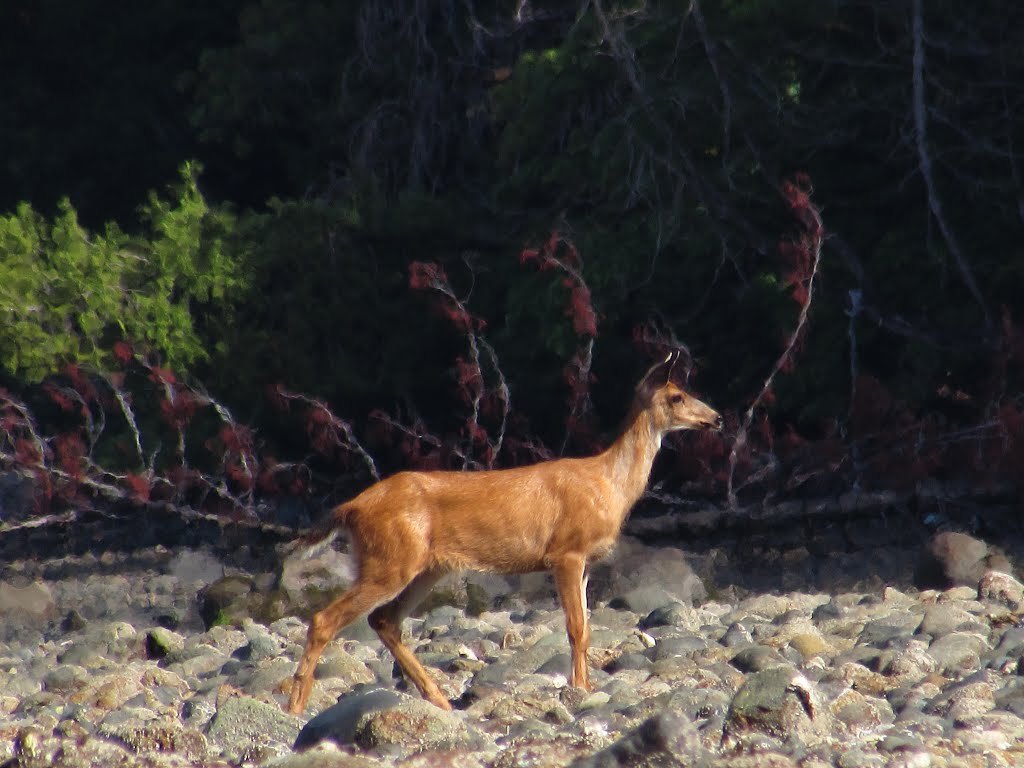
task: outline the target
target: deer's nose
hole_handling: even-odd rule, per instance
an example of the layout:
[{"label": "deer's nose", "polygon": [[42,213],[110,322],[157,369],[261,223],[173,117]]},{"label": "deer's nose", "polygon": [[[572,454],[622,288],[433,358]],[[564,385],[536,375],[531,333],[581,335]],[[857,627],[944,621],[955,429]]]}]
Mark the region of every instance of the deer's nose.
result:
[{"label": "deer's nose", "polygon": [[715,419],[714,417],[713,425],[716,430],[722,430],[724,423],[723,418],[720,414],[716,414]]}]

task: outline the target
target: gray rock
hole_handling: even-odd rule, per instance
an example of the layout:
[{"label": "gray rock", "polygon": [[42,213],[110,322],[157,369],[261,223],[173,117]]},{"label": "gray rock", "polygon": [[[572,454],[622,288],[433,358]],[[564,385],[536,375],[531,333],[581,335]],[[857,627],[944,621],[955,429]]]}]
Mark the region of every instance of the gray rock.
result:
[{"label": "gray rock", "polygon": [[355,743],[365,749],[383,749],[387,751],[397,748],[400,752],[408,754],[429,750],[450,750],[473,745],[477,742],[461,714],[445,711],[421,699],[407,699],[392,706],[371,710],[360,717],[354,735]]},{"label": "gray rock", "polygon": [[200,731],[185,727],[175,722],[161,722],[154,720],[146,722],[125,723],[117,726],[103,726],[100,731],[105,738],[112,739],[122,743],[133,752],[148,755],[163,753],[176,755],[198,764],[206,762],[208,746],[206,738]]},{"label": "gray rock", "polygon": [[185,643],[185,639],[182,635],[162,627],[155,627],[147,632],[145,638],[145,646],[147,658],[154,659],[164,659],[168,654],[183,650]]},{"label": "gray rock", "polygon": [[71,664],[62,664],[46,674],[43,679],[43,686],[45,690],[56,693],[67,694],[80,689],[86,685],[90,673],[83,667]]},{"label": "gray rock", "polygon": [[336,650],[324,656],[315,670],[315,679],[322,680],[333,680],[347,689],[351,689],[358,684],[372,683],[378,678],[366,663],[341,650]]},{"label": "gray rock", "polygon": [[1015,611],[1019,611],[1024,605],[1024,585],[1010,574],[997,571],[990,571],[983,574],[978,586],[979,600],[986,600],[1002,604]]},{"label": "gray rock", "polygon": [[721,690],[680,688],[670,694],[665,705],[667,709],[681,714],[691,721],[695,721],[713,718],[723,718],[728,712],[731,700],[728,694]]},{"label": "gray rock", "polygon": [[284,559],[277,575],[276,587],[284,596],[292,613],[308,617],[349,588],[356,578],[356,564],[354,558],[349,554],[338,551],[332,547],[317,552],[313,557],[303,557],[304,553],[298,552]]},{"label": "gray rock", "polygon": [[336,704],[323,711],[305,724],[295,739],[293,748],[297,750],[305,750],[322,741],[326,740],[341,744],[354,744],[358,726],[362,718],[369,713],[393,707],[403,701],[403,697],[395,692],[383,689],[373,689],[348,695]]},{"label": "gray rock", "polygon": [[691,657],[695,654],[704,651],[708,648],[708,642],[703,637],[693,634],[687,634],[674,637],[667,637],[658,641],[653,647],[644,652],[653,661],[676,657]]},{"label": "gray rock", "polygon": [[965,629],[969,631],[978,631],[983,629],[982,625],[973,614],[953,604],[947,603],[938,603],[927,606],[922,622],[917,629],[917,633],[929,635],[934,638],[941,637],[959,629]]},{"label": "gray rock", "polygon": [[675,605],[683,605],[672,593],[655,583],[636,587],[616,597],[609,601],[609,607],[618,608],[624,608],[640,615],[648,615],[657,609]]},{"label": "gray rock", "polygon": [[[381,764],[380,759],[372,757],[341,752],[336,749],[328,747],[323,749],[317,748],[311,749],[298,754],[291,754],[272,759],[262,764],[262,768],[379,768]],[[464,768],[483,768],[482,764],[466,763]]]},{"label": "gray rock", "polygon": [[643,615],[663,604],[678,603],[689,605],[698,604],[706,598],[707,593],[703,584],[688,563],[689,556],[678,548],[649,546],[630,536],[621,536],[611,555],[592,567],[590,582],[590,594],[595,604],[625,595],[634,589],[658,584],[670,597],[637,612]]},{"label": "gray rock", "polygon": [[694,623],[694,613],[693,609],[678,603],[672,603],[655,608],[651,611],[638,623],[642,629],[648,629],[665,626],[672,626],[690,629],[697,629],[690,625]]},{"label": "gray rock", "polygon": [[994,691],[1001,684],[998,676],[990,672],[982,672],[946,689],[926,704],[924,711],[929,714],[937,714],[945,718],[961,721],[990,711],[996,707]]},{"label": "gray rock", "polygon": [[855,690],[845,690],[829,703],[829,711],[835,722],[841,725],[847,732],[856,733],[872,730],[877,730],[880,726],[892,724],[896,718],[891,703],[879,697],[867,695]]},{"label": "gray rock", "polygon": [[795,741],[810,740],[822,734],[828,725],[829,716],[814,685],[795,669],[787,666],[778,666],[749,675],[733,698],[726,717],[725,730],[726,736],[738,737],[753,730],[779,739]]},{"label": "gray rock", "polygon": [[761,645],[753,645],[741,650],[732,656],[730,663],[737,669],[745,673],[761,671],[775,666],[790,664],[776,649]]},{"label": "gray rock", "polygon": [[910,639],[894,643],[879,657],[879,671],[888,676],[898,679],[901,683],[909,681],[914,682],[918,681],[937,669],[935,659],[929,654],[926,643],[918,639]]},{"label": "gray rock", "polygon": [[928,653],[935,662],[937,671],[943,674],[962,676],[974,671],[980,667],[980,654],[987,649],[987,644],[984,638],[974,633],[953,632],[936,640],[929,646]]},{"label": "gray rock", "polygon": [[253,579],[241,576],[225,576],[214,581],[199,592],[199,614],[207,630],[215,626],[234,624],[239,626],[244,619],[250,616],[255,603],[260,597]]},{"label": "gray rock", "polygon": [[269,632],[261,625],[248,618],[242,621],[242,628],[248,641],[247,645],[237,651],[238,657],[248,661],[259,661],[265,659],[274,659],[280,657],[282,650],[282,644],[280,640]]},{"label": "gray rock", "polygon": [[734,648],[747,645],[753,641],[753,637],[746,627],[739,623],[733,623],[727,630],[725,634],[720,640],[721,644],[728,648]]},{"label": "gray rock", "polygon": [[695,767],[707,765],[709,761],[697,730],[691,721],[677,714],[667,712],[655,716],[645,721],[636,729],[612,745],[589,756],[577,760],[572,763],[572,768],[616,768],[620,766],[634,768],[665,766]]},{"label": "gray rock", "polygon": [[299,719],[282,711],[279,707],[245,696],[230,696],[219,705],[207,732],[208,738],[222,749],[229,760],[240,761],[248,755],[254,755],[266,752],[268,748],[282,751],[291,747],[301,728],[302,723]]},{"label": "gray rock", "polygon": [[616,657],[603,668],[603,670],[612,674],[624,670],[632,670],[649,671],[652,667],[652,661],[646,656],[638,652],[627,652]]},{"label": "gray rock", "polygon": [[189,584],[192,589],[197,585],[204,585],[209,584],[225,576],[225,568],[221,560],[207,550],[185,550],[172,557],[167,566],[168,574],[175,580]]},{"label": "gray rock", "polygon": [[985,542],[963,533],[946,531],[934,534],[922,555],[914,578],[920,588],[944,588],[958,586],[976,587],[986,571],[995,570],[1008,572],[1012,570],[1009,562],[1001,551],[991,549]]},{"label": "gray rock", "polygon": [[881,647],[894,640],[911,637],[919,629],[924,617],[923,612],[897,610],[877,619],[872,620],[866,623],[858,638],[860,644],[876,647]]},{"label": "gray rock", "polygon": [[29,626],[44,626],[48,621],[56,616],[56,605],[51,590],[45,583],[38,581],[22,585],[16,585],[6,581],[0,581],[0,613],[4,618],[4,623],[10,630],[22,625]]}]

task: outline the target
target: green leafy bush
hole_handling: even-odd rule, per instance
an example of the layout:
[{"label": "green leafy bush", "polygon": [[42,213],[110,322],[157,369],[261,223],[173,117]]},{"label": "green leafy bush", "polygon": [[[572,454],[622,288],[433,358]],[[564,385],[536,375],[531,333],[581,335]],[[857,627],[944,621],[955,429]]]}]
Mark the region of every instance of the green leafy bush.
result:
[{"label": "green leafy bush", "polygon": [[139,236],[129,236],[112,223],[101,233],[91,233],[81,226],[75,210],[66,198],[51,221],[23,202],[14,213],[0,217],[0,323],[6,331],[0,338],[0,364],[12,376],[35,383],[68,362],[108,368],[114,341],[126,340],[170,366],[185,368],[209,356],[198,315],[228,306],[245,284],[244,270],[223,245],[233,229],[234,218],[225,211],[211,209],[197,187],[197,167],[186,163],[172,201],[152,194],[142,214],[149,231]]}]

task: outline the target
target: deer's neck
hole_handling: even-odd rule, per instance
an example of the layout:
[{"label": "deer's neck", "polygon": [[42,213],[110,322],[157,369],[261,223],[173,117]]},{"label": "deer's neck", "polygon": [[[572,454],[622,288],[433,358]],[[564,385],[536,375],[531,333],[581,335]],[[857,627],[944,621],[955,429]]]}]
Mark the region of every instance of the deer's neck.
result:
[{"label": "deer's neck", "polygon": [[650,415],[645,411],[641,411],[631,421],[623,432],[602,456],[606,464],[606,475],[622,495],[625,507],[621,511],[621,515],[624,519],[632,507],[645,491],[656,455],[661,446],[663,434],[654,427]]}]

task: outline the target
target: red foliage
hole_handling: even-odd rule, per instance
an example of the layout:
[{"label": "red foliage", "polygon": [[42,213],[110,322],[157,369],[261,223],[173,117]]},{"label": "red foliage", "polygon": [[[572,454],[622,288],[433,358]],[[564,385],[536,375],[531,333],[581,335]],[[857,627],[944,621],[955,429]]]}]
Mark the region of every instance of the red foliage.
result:
[{"label": "red foliage", "polygon": [[520,264],[524,265],[539,260],[540,256],[540,251],[537,249],[523,249],[519,256]]},{"label": "red foliage", "polygon": [[142,502],[149,502],[152,489],[152,484],[149,478],[141,475],[133,474],[129,474],[124,478],[124,482],[135,501]]},{"label": "red foliage", "polygon": [[487,446],[489,437],[487,430],[483,426],[476,422],[468,422],[463,428],[466,435],[475,445],[482,446]]},{"label": "red foliage", "polygon": [[223,424],[219,430],[218,437],[226,450],[235,453],[248,452],[252,450],[252,443],[253,433],[251,429],[242,425],[236,424]]},{"label": "red foliage", "polygon": [[466,405],[469,405],[482,395],[484,384],[482,371],[478,365],[459,356],[456,360],[456,380],[460,397]]},{"label": "red foliage", "polygon": [[114,343],[112,353],[114,358],[117,363],[124,366],[131,362],[134,357],[134,351],[131,345],[127,342],[122,340]]},{"label": "red foliage", "polygon": [[461,304],[445,303],[440,306],[439,310],[444,317],[452,324],[455,329],[463,333],[471,332],[475,326],[482,325],[482,321],[476,322],[474,319]]},{"label": "red foliage", "polygon": [[56,461],[61,470],[73,478],[81,479],[83,470],[83,459],[85,455],[85,444],[79,435],[75,433],[64,433],[56,437],[53,442]]},{"label": "red foliage", "polygon": [[149,367],[149,379],[155,383],[166,386],[176,384],[177,380],[174,374],[171,370],[154,365]]},{"label": "red foliage", "polygon": [[570,306],[566,309],[566,315],[572,318],[574,331],[579,335],[593,338],[597,336],[597,317],[593,307],[590,289],[586,285],[578,284],[571,287]]},{"label": "red foliage", "polygon": [[17,438],[14,443],[15,453],[14,461],[18,466],[40,465],[44,458],[41,454],[36,443],[30,439],[24,438]]},{"label": "red foliage", "polygon": [[174,390],[171,394],[169,399],[160,400],[159,406],[162,418],[172,428],[179,431],[185,428],[193,418],[200,404],[198,398],[190,390]]},{"label": "red foliage", "polygon": [[225,468],[225,475],[231,480],[235,487],[244,492],[251,490],[253,483],[253,478],[251,474],[241,461],[233,460],[228,462]]},{"label": "red foliage", "polygon": [[74,400],[64,392],[54,383],[50,381],[45,381],[42,386],[45,393],[53,403],[57,405],[63,412],[70,412],[75,410],[76,404]]},{"label": "red foliage", "polygon": [[729,454],[729,447],[722,433],[705,431],[688,434],[685,438],[673,440],[674,452],[673,465],[681,480],[688,483],[696,483],[705,493],[714,493],[724,479],[724,464]]},{"label": "red foliage", "polygon": [[778,244],[778,251],[783,264],[782,277],[791,288],[791,296],[801,306],[805,306],[810,299],[809,282],[814,271],[816,258],[824,235],[824,231],[820,215],[810,198],[810,179],[805,173],[797,173],[794,181],[784,181],[780,188],[781,193],[801,226],[801,233],[794,239],[785,239]]},{"label": "red foliage", "polygon": [[524,264],[536,262],[541,271],[552,269],[559,269],[566,275],[561,282],[570,292],[568,304],[564,314],[572,319],[574,332],[578,335],[593,338],[597,337],[597,316],[593,306],[591,291],[584,281],[580,269],[582,265],[578,249],[572,241],[562,235],[557,231],[553,231],[548,240],[542,247],[525,249],[520,252],[520,263]]},{"label": "red foliage", "polygon": [[436,263],[428,262],[413,262],[409,265],[410,279],[410,287],[416,290],[424,290],[430,288],[435,288],[439,285],[447,285],[448,281],[447,277],[442,267]]},{"label": "red foliage", "polygon": [[794,175],[794,181],[785,180],[780,188],[782,194],[809,237],[815,240],[820,240],[823,236],[824,232],[821,220],[816,208],[811,201],[810,196],[812,191],[809,176],[805,173],[799,172]]}]

